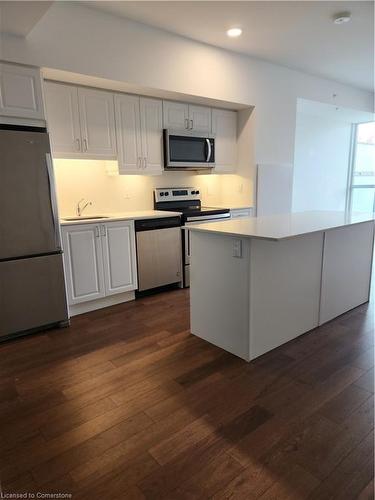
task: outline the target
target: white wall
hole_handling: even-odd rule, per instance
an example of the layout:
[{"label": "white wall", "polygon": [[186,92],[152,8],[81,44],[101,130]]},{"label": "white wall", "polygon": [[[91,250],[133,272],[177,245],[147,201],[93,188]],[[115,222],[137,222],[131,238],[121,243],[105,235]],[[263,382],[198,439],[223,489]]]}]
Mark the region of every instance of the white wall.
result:
[{"label": "white wall", "polygon": [[320,210],[345,210],[348,176],[352,123],[371,120],[373,115],[344,108],[337,109],[333,106],[299,99],[297,107],[293,189],[293,211]]},{"label": "white wall", "polygon": [[293,211],[318,210],[345,210],[347,180],[349,160],[351,125],[348,123],[306,114],[297,113],[295,161],[294,166]]},{"label": "white wall", "polygon": [[[3,35],[0,42],[0,58],[7,60],[125,82],[146,88],[159,89],[255,106],[254,119],[255,162],[269,164],[293,164],[297,97],[370,111],[373,109],[373,94],[300,72],[197,42],[131,21],[100,12],[74,2],[55,2],[46,14],[26,38]],[[224,198],[237,199],[241,193],[242,179],[237,176],[224,176],[218,183]],[[252,203],[254,167],[249,165],[250,172],[240,172],[245,182],[244,198]]]}]

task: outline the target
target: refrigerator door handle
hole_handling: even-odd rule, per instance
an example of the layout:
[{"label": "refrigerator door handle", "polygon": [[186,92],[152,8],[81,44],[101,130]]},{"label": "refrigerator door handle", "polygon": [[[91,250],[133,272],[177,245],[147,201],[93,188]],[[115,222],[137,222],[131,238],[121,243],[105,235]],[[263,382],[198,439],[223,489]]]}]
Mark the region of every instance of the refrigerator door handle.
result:
[{"label": "refrigerator door handle", "polygon": [[55,240],[57,250],[61,250],[61,244],[59,224],[58,212],[56,192],[54,175],[51,156],[50,153],[46,153],[46,161],[49,185],[51,206],[53,221]]}]

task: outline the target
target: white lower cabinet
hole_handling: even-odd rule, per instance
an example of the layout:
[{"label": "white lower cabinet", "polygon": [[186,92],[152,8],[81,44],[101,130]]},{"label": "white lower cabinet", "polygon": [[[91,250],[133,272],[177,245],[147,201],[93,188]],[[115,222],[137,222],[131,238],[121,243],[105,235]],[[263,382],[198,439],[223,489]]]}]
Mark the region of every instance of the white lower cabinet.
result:
[{"label": "white lower cabinet", "polygon": [[137,285],[135,241],[134,221],[117,221],[98,224],[81,224],[62,226],[62,233],[68,301],[69,305],[95,300],[110,295],[135,290]]},{"label": "white lower cabinet", "polygon": [[112,295],[118,293],[134,290],[137,286],[136,265],[136,251],[135,244],[134,223],[131,221],[108,222],[100,226],[102,239],[105,289],[106,295]]}]

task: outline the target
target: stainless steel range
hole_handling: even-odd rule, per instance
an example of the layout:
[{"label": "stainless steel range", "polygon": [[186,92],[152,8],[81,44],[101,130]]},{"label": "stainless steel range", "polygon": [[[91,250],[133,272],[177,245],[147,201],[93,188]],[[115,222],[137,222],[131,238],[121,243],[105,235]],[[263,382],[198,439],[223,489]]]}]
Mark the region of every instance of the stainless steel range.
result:
[{"label": "stainless steel range", "polygon": [[[157,210],[162,210],[180,212],[182,216],[182,225],[187,226],[195,224],[210,222],[215,222],[222,219],[230,218],[230,208],[204,207],[201,204],[201,194],[199,188],[191,187],[185,187],[177,188],[160,188],[154,190],[154,208]],[[184,287],[188,287],[190,283],[190,239],[188,230],[183,230],[182,239],[183,245],[182,245],[184,276]]]}]

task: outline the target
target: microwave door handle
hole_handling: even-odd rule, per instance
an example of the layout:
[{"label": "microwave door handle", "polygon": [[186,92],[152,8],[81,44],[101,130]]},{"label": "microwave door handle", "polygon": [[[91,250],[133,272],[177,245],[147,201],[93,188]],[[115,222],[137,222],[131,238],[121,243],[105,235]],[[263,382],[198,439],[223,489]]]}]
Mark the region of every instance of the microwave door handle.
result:
[{"label": "microwave door handle", "polygon": [[209,162],[211,157],[211,144],[209,139],[207,138],[206,137],[207,149],[207,155],[206,162]]}]

